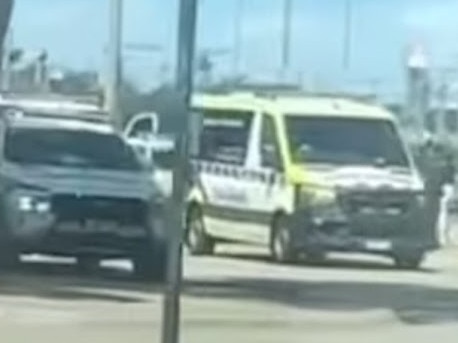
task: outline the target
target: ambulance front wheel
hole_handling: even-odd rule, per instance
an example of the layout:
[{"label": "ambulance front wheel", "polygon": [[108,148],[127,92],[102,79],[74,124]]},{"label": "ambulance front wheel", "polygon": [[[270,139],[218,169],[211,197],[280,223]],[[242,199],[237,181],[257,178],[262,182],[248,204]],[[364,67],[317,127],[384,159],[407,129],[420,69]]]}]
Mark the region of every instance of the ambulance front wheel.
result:
[{"label": "ambulance front wheel", "polygon": [[274,219],[272,225],[272,229],[270,243],[270,250],[273,261],[284,264],[292,263],[297,262],[298,258],[298,254],[294,247],[293,242],[291,231],[287,224],[287,220],[286,216],[282,215],[277,215]]}]

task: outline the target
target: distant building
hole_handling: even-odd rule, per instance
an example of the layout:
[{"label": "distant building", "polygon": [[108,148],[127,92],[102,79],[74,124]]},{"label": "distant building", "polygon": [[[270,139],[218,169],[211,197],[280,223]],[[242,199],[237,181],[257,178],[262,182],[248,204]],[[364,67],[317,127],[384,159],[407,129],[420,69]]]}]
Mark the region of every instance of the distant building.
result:
[{"label": "distant building", "polygon": [[423,46],[418,44],[411,47],[407,57],[406,66],[407,87],[406,92],[407,96],[405,110],[404,123],[413,129],[414,134],[418,134],[420,136],[425,127],[427,115],[430,106],[431,94],[431,82],[430,77],[429,62]]}]

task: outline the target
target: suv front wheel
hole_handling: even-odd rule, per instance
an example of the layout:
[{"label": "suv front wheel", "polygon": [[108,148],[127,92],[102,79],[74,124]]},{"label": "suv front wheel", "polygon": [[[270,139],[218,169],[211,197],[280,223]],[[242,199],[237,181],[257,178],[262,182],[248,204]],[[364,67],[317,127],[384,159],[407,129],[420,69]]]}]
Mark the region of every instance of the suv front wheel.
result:
[{"label": "suv front wheel", "polygon": [[0,269],[10,269],[14,268],[18,266],[20,262],[20,251],[16,247],[14,243],[7,234],[3,233],[0,236]]},{"label": "suv front wheel", "polygon": [[87,274],[94,274],[99,270],[100,264],[100,260],[101,259],[96,256],[88,255],[79,255],[81,256],[77,256],[77,268],[80,273]]},{"label": "suv front wheel", "polygon": [[166,277],[167,261],[168,254],[166,242],[155,242],[152,244],[141,244],[133,254],[132,259],[134,269],[134,273],[137,278],[144,280],[151,280],[159,282],[165,282]]},{"label": "suv front wheel", "polygon": [[19,251],[18,253],[15,249],[9,248],[11,247],[0,246],[0,269],[11,269],[18,266],[20,262],[20,258]]},{"label": "suv front wheel", "polygon": [[394,261],[396,267],[400,269],[409,269],[413,270],[415,269],[419,269],[424,259],[424,254],[422,253],[415,253],[411,252],[413,253],[402,253],[398,254],[393,257]]}]

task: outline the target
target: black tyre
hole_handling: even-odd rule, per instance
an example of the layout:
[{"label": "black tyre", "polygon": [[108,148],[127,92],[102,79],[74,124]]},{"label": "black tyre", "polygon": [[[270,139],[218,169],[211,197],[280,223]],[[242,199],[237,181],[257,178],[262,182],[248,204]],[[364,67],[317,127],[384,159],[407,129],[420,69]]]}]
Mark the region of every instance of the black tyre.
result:
[{"label": "black tyre", "polygon": [[323,264],[326,260],[326,253],[323,251],[315,250],[317,251],[307,251],[306,254],[306,261],[312,265],[319,265]]},{"label": "black tyre", "polygon": [[215,242],[213,238],[206,234],[203,220],[201,212],[198,207],[193,207],[190,211],[187,220],[187,226],[186,243],[191,254],[196,256],[209,255],[213,255],[215,247]]},{"label": "black tyre", "polygon": [[279,216],[274,219],[272,226],[272,232],[271,237],[270,248],[271,256],[274,261],[278,263],[292,263],[297,261],[297,251],[294,249],[291,232],[287,224],[287,219],[283,216]]},{"label": "black tyre", "polygon": [[132,259],[134,268],[134,273],[137,278],[143,280],[162,282],[165,282],[166,278],[167,262],[168,253],[167,252],[167,246],[165,242],[153,242],[155,243],[142,245],[133,255]]},{"label": "black tyre", "polygon": [[408,269],[412,270],[419,269],[424,259],[424,255],[419,253],[417,254],[402,254],[394,256],[394,262],[396,267],[400,269]]},{"label": "black tyre", "polygon": [[8,246],[1,244],[0,247],[0,268],[3,269],[13,269],[19,266],[20,262],[20,254],[18,250],[17,250],[12,246]]},{"label": "black tyre", "polygon": [[99,269],[100,265],[100,259],[95,256],[87,255],[81,255],[77,257],[77,268],[80,273],[87,274],[92,274],[96,273]]}]

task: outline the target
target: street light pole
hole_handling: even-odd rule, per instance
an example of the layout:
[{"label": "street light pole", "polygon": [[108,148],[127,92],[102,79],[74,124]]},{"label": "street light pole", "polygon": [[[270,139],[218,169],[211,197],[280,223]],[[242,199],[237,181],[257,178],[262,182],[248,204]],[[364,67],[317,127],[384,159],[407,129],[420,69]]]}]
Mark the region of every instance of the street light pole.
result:
[{"label": "street light pole", "polygon": [[162,343],[178,343],[180,335],[180,298],[182,275],[182,244],[185,208],[184,204],[189,168],[190,124],[189,113],[193,84],[193,74],[195,43],[195,36],[197,16],[197,0],[180,0],[178,38],[176,82],[176,91],[181,108],[181,116],[176,137],[176,155],[173,179],[173,188],[172,201],[168,210],[168,230],[170,234],[167,276],[163,305],[162,332]]},{"label": "street light pole", "polygon": [[343,54],[343,61],[342,59],[344,69],[346,70],[350,68],[352,37],[352,21],[353,11],[352,0],[345,0],[345,10],[344,27],[344,31]]},{"label": "street light pole", "polygon": [[13,50],[14,45],[13,40],[13,31],[11,27],[7,32],[4,40],[3,49],[2,62],[2,66],[1,91],[10,91],[12,78],[12,67],[11,54]]},{"label": "street light pole", "polygon": [[123,9],[123,0],[111,0],[110,5],[110,16],[108,60],[109,71],[108,69],[107,78],[105,94],[106,100],[106,109],[110,115],[112,123],[117,130],[122,130],[123,120],[120,105],[120,98],[122,54],[122,43]]},{"label": "street light pole", "polygon": [[292,0],[284,0],[283,15],[283,22],[282,45],[282,68],[284,72],[288,71],[290,65],[291,43],[292,18]]},{"label": "street light pole", "polygon": [[243,11],[243,0],[237,0],[236,5],[235,11],[234,26],[234,50],[233,57],[234,55],[233,62],[233,76],[236,77],[239,72],[241,52],[242,48],[242,25],[243,19],[242,21]]}]

